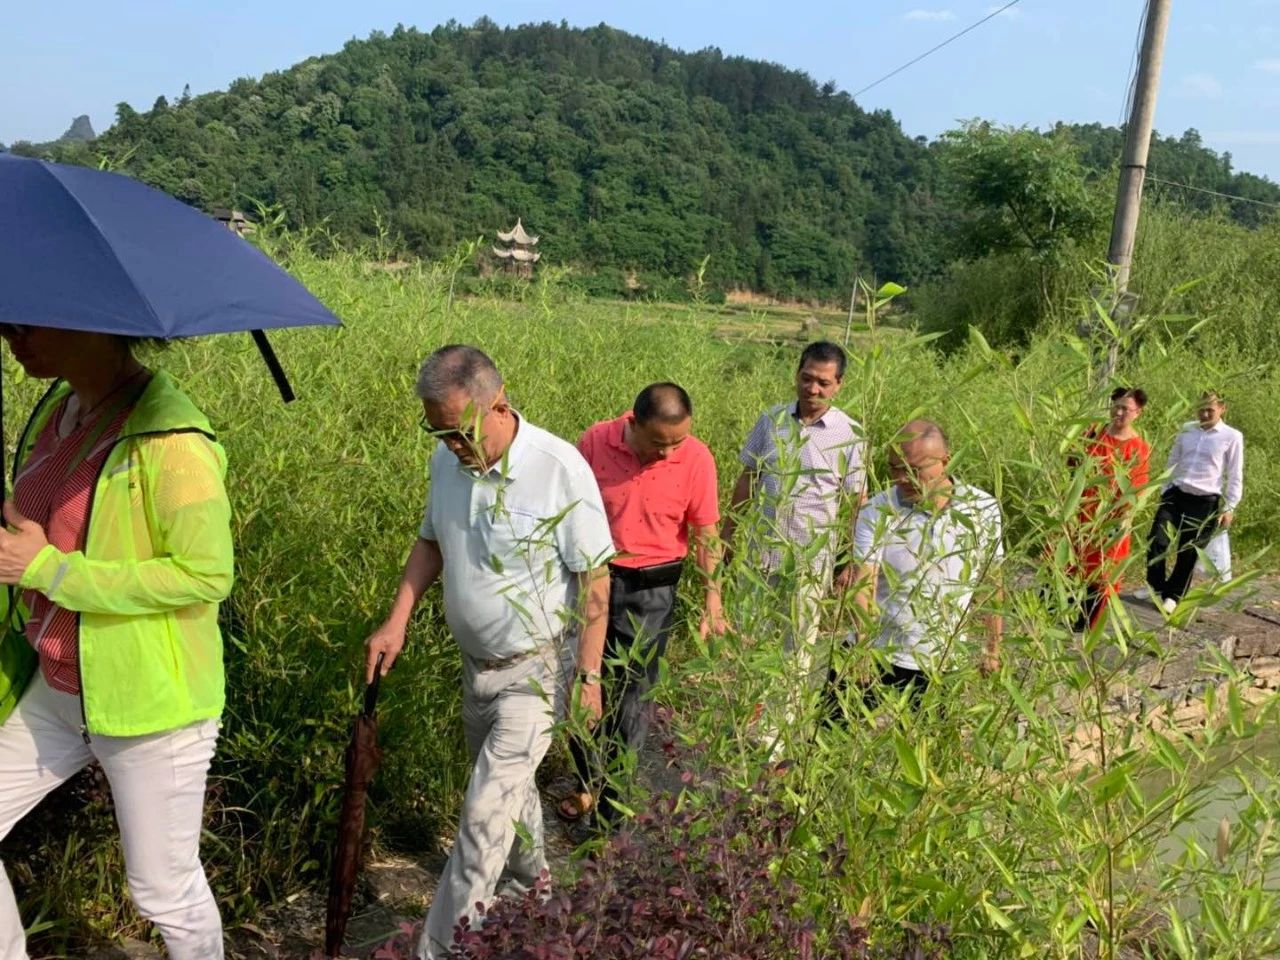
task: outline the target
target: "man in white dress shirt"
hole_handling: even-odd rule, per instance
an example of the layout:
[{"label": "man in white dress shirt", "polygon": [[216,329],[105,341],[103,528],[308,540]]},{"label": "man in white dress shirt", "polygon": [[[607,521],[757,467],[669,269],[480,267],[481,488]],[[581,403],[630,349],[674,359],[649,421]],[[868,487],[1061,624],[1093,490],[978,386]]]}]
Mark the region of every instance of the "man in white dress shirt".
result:
[{"label": "man in white dress shirt", "polygon": [[[1188,591],[1196,563],[1197,550],[1205,546],[1217,530],[1229,528],[1243,493],[1244,445],[1242,433],[1221,420],[1227,405],[1217,393],[1209,390],[1202,395],[1197,410],[1197,420],[1184,425],[1176,437],[1166,463],[1171,478],[1164,488],[1149,538],[1147,576],[1151,599],[1167,613],[1172,613]],[[1176,556],[1171,574],[1167,572],[1167,553],[1176,540]]]},{"label": "man in white dress shirt", "polygon": [[[552,726],[563,709],[576,659],[580,702],[595,719],[601,715],[600,673],[609,597],[608,561],[614,546],[595,477],[580,453],[570,444],[529,423],[510,406],[500,374],[490,358],[474,347],[452,344],[437,351],[422,366],[417,386],[424,410],[423,427],[440,441],[430,463],[430,491],[418,537],[411,551],[386,622],[367,640],[367,674],[371,680],[380,653],[385,674],[403,648],[410,615],[427,588],[442,577],[445,615],[462,657],[462,721],[472,763],[455,842],[430,908],[415,957],[435,960],[448,956],[457,922],[466,916],[475,924],[475,906],[492,898],[505,867],[510,879],[504,892],[518,894],[531,887],[545,868],[540,801],[533,775],[550,745]],[[519,824],[531,842],[517,840]]]}]

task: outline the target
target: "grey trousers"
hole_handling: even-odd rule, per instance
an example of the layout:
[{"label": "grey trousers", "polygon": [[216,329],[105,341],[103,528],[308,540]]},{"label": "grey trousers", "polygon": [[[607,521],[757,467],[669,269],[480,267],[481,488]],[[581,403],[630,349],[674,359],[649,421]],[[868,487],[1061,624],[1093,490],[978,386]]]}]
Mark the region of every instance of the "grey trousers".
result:
[{"label": "grey trousers", "polygon": [[[473,766],[464,797],[456,839],[429,910],[415,956],[421,960],[442,960],[448,953],[458,921],[465,916],[474,925],[476,903],[488,903],[497,891],[505,867],[510,876],[501,893],[518,896],[532,887],[547,865],[544,848],[541,806],[534,773],[552,742],[552,725],[563,716],[576,645],[562,641],[533,657],[501,670],[483,670],[464,654],[462,723]],[[518,841],[517,824],[529,835],[530,842]]]},{"label": "grey trousers", "polygon": [[814,569],[787,576],[774,572],[767,576],[764,589],[757,597],[766,612],[759,616],[756,627],[766,636],[781,636],[786,666],[786,682],[764,703],[760,726],[760,736],[762,740],[776,745],[784,729],[792,726],[797,719],[807,716],[815,704],[828,672],[829,662],[828,649],[823,645],[820,631],[823,601],[831,594],[832,570],[830,564],[821,564]]}]

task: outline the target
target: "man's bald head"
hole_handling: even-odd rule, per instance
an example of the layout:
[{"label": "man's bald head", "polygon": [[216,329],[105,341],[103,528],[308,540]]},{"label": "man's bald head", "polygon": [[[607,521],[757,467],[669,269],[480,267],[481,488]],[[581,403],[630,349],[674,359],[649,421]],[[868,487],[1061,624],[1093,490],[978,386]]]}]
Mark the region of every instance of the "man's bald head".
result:
[{"label": "man's bald head", "polygon": [[915,419],[904,425],[898,432],[889,450],[888,461],[890,476],[902,499],[913,502],[927,495],[933,497],[949,489],[950,483],[947,476],[947,467],[950,457],[949,443],[945,433],[937,423],[926,419]]},{"label": "man's bald head", "polygon": [[950,453],[949,442],[944,431],[936,422],[925,419],[914,419],[906,424],[899,430],[895,444],[909,460],[908,449],[923,456],[941,459],[948,457]]},{"label": "man's bald head", "polygon": [[649,424],[656,420],[670,426],[680,424],[690,419],[693,413],[693,405],[689,395],[680,385],[670,382],[659,382],[645,387],[637,397],[633,405],[633,413],[636,423]]}]

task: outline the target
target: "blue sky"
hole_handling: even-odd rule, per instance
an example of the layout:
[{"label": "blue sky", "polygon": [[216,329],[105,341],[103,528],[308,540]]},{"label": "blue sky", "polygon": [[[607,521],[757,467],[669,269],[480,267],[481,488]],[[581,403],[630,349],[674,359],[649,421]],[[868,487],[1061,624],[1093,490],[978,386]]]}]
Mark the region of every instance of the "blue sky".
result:
[{"label": "blue sky", "polygon": [[[5,69],[0,80],[0,141],[53,139],[79,114],[88,113],[98,131],[109,127],[119,100],[144,110],[162,93],[174,98],[189,83],[193,94],[222,88],[233,79],[283,68],[307,56],[337,50],[346,40],[403,23],[425,29],[452,18],[468,24],[485,13],[500,24],[563,19],[580,27],[602,22],[685,49],[717,46],[724,52],[775,61],[854,92],[1000,5],[1004,0],[814,0],[798,3],[686,0],[508,0],[487,10],[481,5],[445,0],[411,3],[400,0],[207,0],[96,2],[66,1],[15,5],[4,15]],[[1011,10],[859,98],[863,107],[891,109],[908,134],[934,136],[964,118],[981,117],[1008,124],[1046,125],[1057,119],[1114,124],[1121,119],[1142,5],[1141,0],[1023,0]],[[1236,167],[1280,179],[1280,0],[1175,0],[1156,123],[1165,134],[1196,127],[1209,147],[1232,153]]]}]

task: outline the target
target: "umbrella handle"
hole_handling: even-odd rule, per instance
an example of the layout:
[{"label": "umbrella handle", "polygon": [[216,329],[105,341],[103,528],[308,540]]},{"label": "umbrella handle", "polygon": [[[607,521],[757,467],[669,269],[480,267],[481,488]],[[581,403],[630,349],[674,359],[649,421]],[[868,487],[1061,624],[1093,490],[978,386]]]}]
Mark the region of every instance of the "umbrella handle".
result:
[{"label": "umbrella handle", "polygon": [[382,676],[381,670],[385,654],[380,653],[376,661],[373,680],[366,686],[362,714],[370,717],[374,715],[376,702],[378,697],[380,681]]},{"label": "umbrella handle", "polygon": [[252,337],[285,403],[290,403],[296,398],[288,379],[276,355],[263,330],[252,330]]}]

